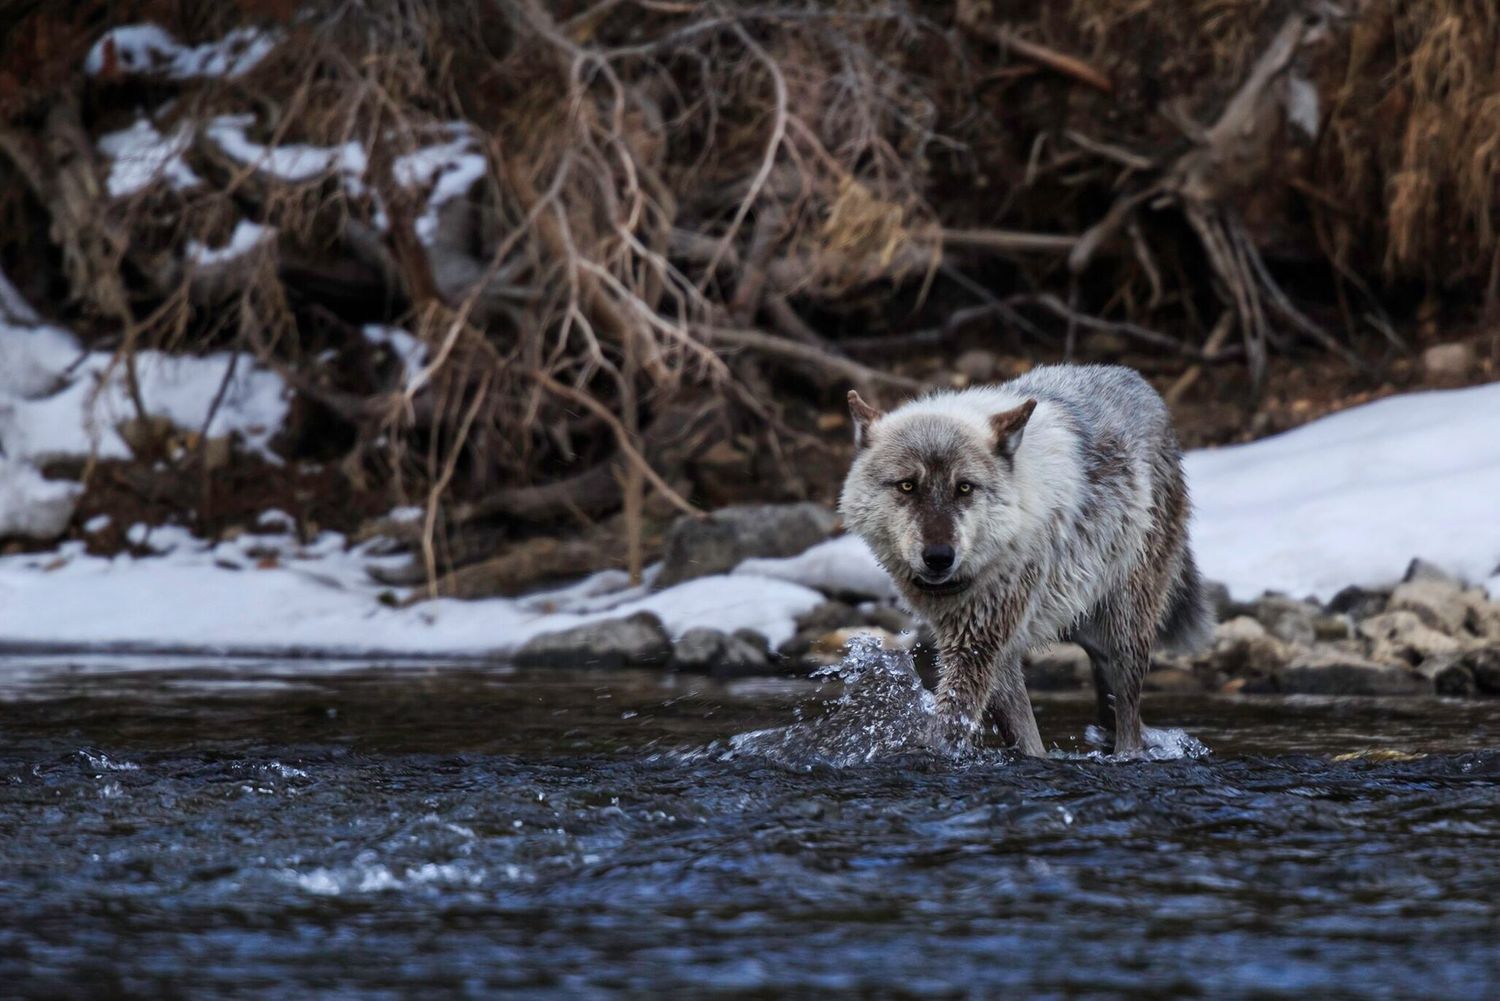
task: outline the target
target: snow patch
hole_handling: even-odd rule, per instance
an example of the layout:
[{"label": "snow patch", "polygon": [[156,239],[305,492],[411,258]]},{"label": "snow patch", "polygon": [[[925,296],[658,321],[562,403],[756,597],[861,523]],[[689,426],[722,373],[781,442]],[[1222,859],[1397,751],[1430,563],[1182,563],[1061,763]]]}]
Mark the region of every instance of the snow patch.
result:
[{"label": "snow patch", "polygon": [[1195,511],[1191,535],[1203,575],[1224,582],[1237,599],[1252,599],[1268,589],[1326,599],[1347,585],[1382,586],[1398,581],[1411,558],[1419,556],[1471,582],[1486,582],[1491,596],[1500,593],[1500,384],[1391,397],[1341,412],[1280,435],[1249,444],[1189,453],[1185,463]]},{"label": "snow patch", "polygon": [[79,484],[45,479],[37,470],[28,464],[0,455],[0,539],[17,537],[44,540],[53,539],[64,532],[71,519],[82,488]]},{"label": "snow patch", "polygon": [[845,535],[819,544],[796,556],[776,559],[767,558],[746,560],[733,569],[732,574],[766,577],[789,581],[830,592],[842,592],[892,600],[898,596],[895,585],[862,539],[852,535]]},{"label": "snow patch", "polygon": [[193,46],[181,44],[168,32],[156,24],[144,23],[113,28],[100,37],[85,58],[84,69],[88,75],[99,75],[107,72],[182,80],[201,78],[234,78],[249,72],[275,48],[281,38],[279,33],[248,27],[233,29],[220,40]]},{"label": "snow patch", "polygon": [[368,155],[362,146],[352,141],[333,147],[323,147],[306,144],[286,144],[272,147],[258,143],[248,138],[247,131],[255,122],[255,116],[248,114],[216,116],[205,128],[205,134],[221,148],[224,153],[236,161],[287,181],[306,182],[336,171],[350,192],[357,195],[365,192],[364,176],[368,167]]},{"label": "snow patch", "polygon": [[407,384],[427,365],[428,353],[426,344],[418,338],[401,328],[376,324],[363,326],[363,333],[367,341],[375,345],[387,347],[402,365],[404,373],[403,385]]},{"label": "snow patch", "polygon": [[111,198],[120,198],[138,193],[159,179],[164,179],[175,189],[188,189],[203,182],[184,161],[183,155],[190,145],[192,137],[187,125],[180,126],[169,136],[165,136],[147,119],[139,118],[129,128],[102,135],[97,144],[100,152],[112,159],[106,185]]},{"label": "snow patch", "polygon": [[[117,428],[137,415],[126,384],[125,365],[108,352],[84,352],[70,335],[52,328],[30,329],[0,323],[0,446],[8,458],[40,464],[57,459],[79,457],[126,458],[131,450]],[[269,441],[281,425],[287,410],[287,390],[281,378],[245,357],[223,352],[197,357],[141,351],[134,358],[141,397],[149,414],[166,418],[179,427],[197,432],[203,425],[232,363],[235,368],[207,433],[211,437],[237,434],[248,448],[270,461],[280,461],[269,449]]]},{"label": "snow patch", "polygon": [[243,219],[238,221],[228,243],[221,247],[208,247],[196,241],[189,241],[186,253],[188,260],[200,266],[213,266],[222,264],[240,257],[259,247],[268,240],[274,239],[276,232],[274,228]]},{"label": "snow patch", "polygon": [[467,195],[475,183],[487,175],[487,162],[472,131],[464,123],[452,123],[447,128],[452,139],[447,142],[428,146],[397,158],[392,165],[392,176],[396,183],[408,188],[430,187],[426,207],[414,224],[416,235],[426,245],[431,245],[437,237],[439,210],[449,202]]}]

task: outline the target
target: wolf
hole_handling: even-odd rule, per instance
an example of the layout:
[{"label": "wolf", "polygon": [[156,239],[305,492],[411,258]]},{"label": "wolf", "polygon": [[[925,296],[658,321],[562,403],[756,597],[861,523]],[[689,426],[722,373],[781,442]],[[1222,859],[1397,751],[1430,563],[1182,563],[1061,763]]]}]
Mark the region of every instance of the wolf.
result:
[{"label": "wolf", "polygon": [[1081,644],[1091,660],[1100,726],[1113,729],[1117,755],[1142,749],[1141,691],[1154,644],[1189,650],[1205,641],[1211,625],[1202,582],[1188,540],[1189,500],[1176,436],[1165,402],[1136,371],[1116,365],[1052,365],[1039,367],[1007,383],[929,394],[882,414],[852,391],[848,395],[857,449],[839,499],[845,527],[865,540],[913,610],[932,624],[941,658],[937,700],[948,734],[973,739],[987,705],[994,711],[1005,741],[1029,756],[1044,752],[1022,672],[1022,655],[1032,648],[1065,639]]}]

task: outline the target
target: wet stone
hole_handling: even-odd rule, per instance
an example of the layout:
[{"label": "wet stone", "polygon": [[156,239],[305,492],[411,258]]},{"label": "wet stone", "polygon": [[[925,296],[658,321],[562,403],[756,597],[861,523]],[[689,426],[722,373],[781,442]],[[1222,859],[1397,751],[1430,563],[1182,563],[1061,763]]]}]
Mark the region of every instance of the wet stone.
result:
[{"label": "wet stone", "polygon": [[1484,694],[1493,695],[1500,695],[1500,647],[1493,646],[1470,651],[1464,655],[1461,662],[1471,670],[1474,676],[1477,689]]},{"label": "wet stone", "polygon": [[1464,661],[1463,655],[1444,655],[1425,659],[1417,667],[1418,673],[1432,681],[1438,695],[1454,697],[1468,697],[1474,695],[1477,687],[1474,672]]},{"label": "wet stone", "polygon": [[1315,618],[1322,613],[1318,606],[1280,595],[1267,594],[1255,603],[1255,617],[1267,630],[1270,634],[1283,642],[1298,645],[1311,645],[1317,638]]},{"label": "wet stone", "polygon": [[697,628],[686,631],[678,640],[673,650],[670,666],[674,670],[687,673],[704,673],[716,678],[740,677],[767,673],[771,665],[763,645],[758,645],[737,634],[733,635],[706,628]]},{"label": "wet stone", "polygon": [[639,612],[627,618],[603,621],[534,637],[517,650],[513,660],[520,667],[590,667],[611,669],[642,666],[659,666],[667,663],[672,656],[672,643],[660,620],[650,612]]},{"label": "wet stone", "polygon": [[666,587],[699,577],[727,572],[746,559],[787,557],[799,554],[828,537],[836,524],[836,516],[826,508],[811,502],[785,505],[751,505],[723,508],[702,519],[680,517],[669,530],[664,546],[661,571],[656,579],[657,587]]},{"label": "wet stone", "polygon": [[1343,695],[1372,696],[1431,694],[1434,689],[1433,682],[1409,668],[1381,664],[1336,651],[1321,650],[1300,655],[1274,675],[1276,689],[1285,694]]},{"label": "wet stone", "polygon": [[1402,583],[1392,592],[1387,611],[1411,611],[1427,626],[1452,636],[1462,632],[1473,600],[1458,583],[1421,579]]},{"label": "wet stone", "polygon": [[795,623],[798,630],[816,630],[822,633],[861,623],[865,619],[854,607],[844,602],[831,600],[818,605],[796,617]]},{"label": "wet stone", "polygon": [[1385,610],[1390,594],[1389,590],[1371,589],[1355,586],[1348,586],[1337,592],[1324,609],[1329,614],[1346,614],[1357,621],[1379,614]]}]

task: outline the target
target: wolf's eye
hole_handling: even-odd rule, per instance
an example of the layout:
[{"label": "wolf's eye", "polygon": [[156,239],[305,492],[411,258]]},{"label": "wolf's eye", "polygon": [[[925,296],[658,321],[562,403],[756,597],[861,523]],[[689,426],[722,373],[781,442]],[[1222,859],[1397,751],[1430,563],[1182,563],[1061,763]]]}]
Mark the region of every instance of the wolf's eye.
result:
[{"label": "wolf's eye", "polygon": [[914,481],[908,479],[898,482],[898,489],[904,493],[910,493],[914,491],[915,487]]},{"label": "wolf's eye", "polygon": [[972,483],[966,481],[962,481],[957,484],[957,492],[961,495],[967,495],[971,494],[974,488]]}]

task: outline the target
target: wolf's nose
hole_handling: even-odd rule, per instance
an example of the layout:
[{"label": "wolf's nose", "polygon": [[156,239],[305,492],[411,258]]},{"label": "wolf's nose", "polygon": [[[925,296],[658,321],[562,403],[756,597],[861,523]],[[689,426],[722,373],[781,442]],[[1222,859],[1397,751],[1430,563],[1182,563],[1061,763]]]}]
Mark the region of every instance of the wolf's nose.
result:
[{"label": "wolf's nose", "polygon": [[949,570],[955,562],[955,552],[952,546],[944,544],[928,544],[923,548],[922,556],[924,564],[930,571],[941,572]]}]

